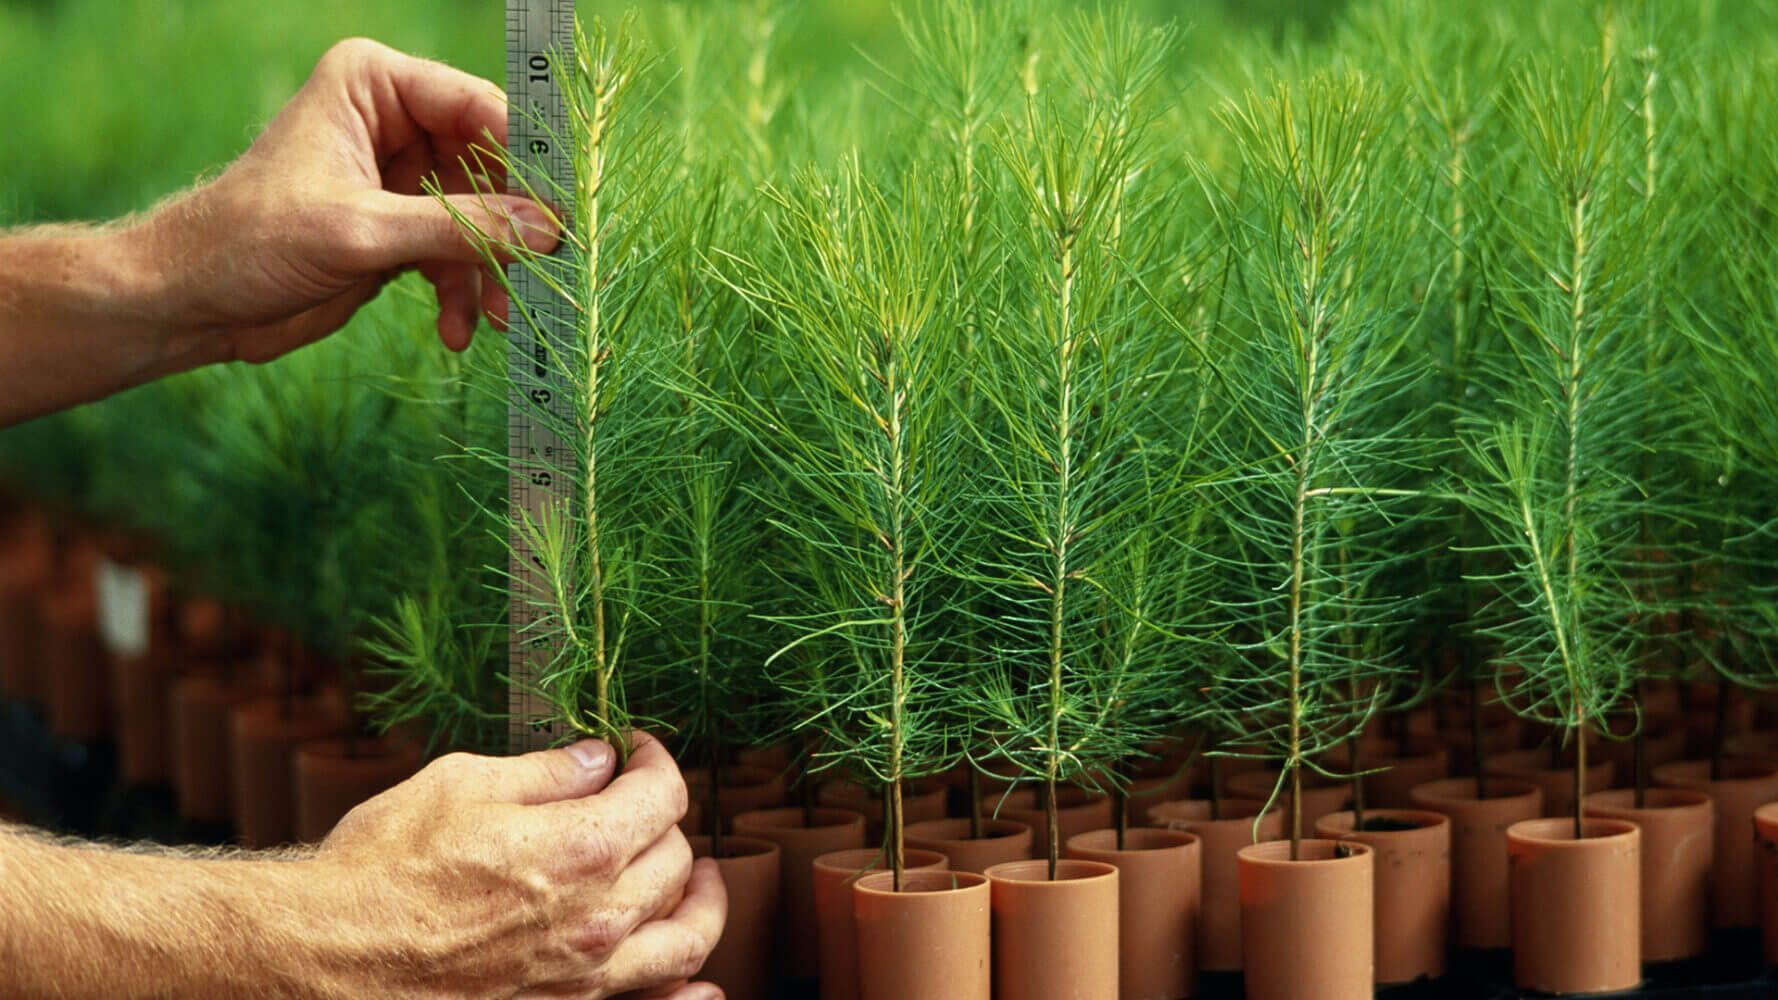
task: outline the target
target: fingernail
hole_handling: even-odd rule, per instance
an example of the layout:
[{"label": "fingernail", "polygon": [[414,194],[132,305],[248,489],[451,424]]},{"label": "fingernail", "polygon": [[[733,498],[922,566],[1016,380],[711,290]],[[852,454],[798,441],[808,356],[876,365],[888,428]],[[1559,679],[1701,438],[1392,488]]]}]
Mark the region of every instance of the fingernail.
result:
[{"label": "fingernail", "polygon": [[589,770],[603,769],[612,762],[612,750],[605,744],[598,741],[584,741],[567,747],[569,754],[575,758],[580,765]]},{"label": "fingernail", "polygon": [[535,252],[546,252],[554,248],[558,241],[555,224],[547,213],[536,205],[522,204],[512,210],[512,222],[519,241],[526,247]]}]

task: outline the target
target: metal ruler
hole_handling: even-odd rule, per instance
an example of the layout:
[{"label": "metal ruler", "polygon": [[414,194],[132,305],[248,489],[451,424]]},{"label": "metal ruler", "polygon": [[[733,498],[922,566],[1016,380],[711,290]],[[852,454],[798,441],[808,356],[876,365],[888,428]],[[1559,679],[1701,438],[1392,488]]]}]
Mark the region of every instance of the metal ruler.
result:
[{"label": "metal ruler", "polygon": [[[575,457],[553,428],[574,427],[575,416],[565,373],[554,368],[543,337],[565,347],[574,327],[567,303],[521,265],[508,265],[514,301],[508,346],[509,396],[508,452],[511,459],[508,498],[515,521],[524,510],[535,520],[546,505],[567,504],[575,472]],[[574,170],[563,84],[573,62],[575,0],[506,0],[507,93],[509,101],[509,150],[531,189],[556,203],[557,212],[568,211],[572,197],[554,197],[554,193],[574,191]],[[520,532],[512,531],[509,550],[509,748],[514,754],[549,747],[558,739],[552,713],[535,689],[537,680],[555,652],[556,636],[538,633],[536,596],[544,593],[542,576]],[[540,321],[520,322],[520,304]],[[523,190],[516,177],[511,179],[510,190]],[[568,254],[566,240],[556,254]]]}]

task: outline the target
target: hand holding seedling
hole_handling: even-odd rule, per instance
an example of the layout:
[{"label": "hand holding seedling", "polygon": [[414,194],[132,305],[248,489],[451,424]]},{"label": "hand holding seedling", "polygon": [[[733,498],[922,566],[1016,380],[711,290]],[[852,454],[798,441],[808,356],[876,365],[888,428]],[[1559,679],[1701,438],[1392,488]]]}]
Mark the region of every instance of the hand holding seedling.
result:
[{"label": "hand holding seedling", "polygon": [[[490,148],[505,141],[506,101],[494,84],[364,39],[336,44],[321,60],[309,80],[242,157],[213,179],[131,221],[104,227],[48,226],[0,238],[0,424],[86,401],[175,372],[224,360],[269,361],[336,331],[392,277],[404,270],[418,268],[438,289],[440,338],[452,349],[465,348],[480,313],[503,319],[506,302],[498,281],[484,280],[482,252],[465,237],[453,211],[506,242],[548,251],[558,240],[552,215],[527,198],[507,195]],[[422,191],[434,182],[442,200]]]},{"label": "hand holding seedling", "polygon": [[349,813],[323,846],[317,862],[341,868],[323,882],[353,886],[377,925],[408,928],[420,938],[402,943],[408,953],[443,956],[414,970],[425,988],[462,989],[473,982],[502,993],[513,986],[559,995],[603,997],[686,978],[697,971],[721,934],[727,900],[713,861],[693,862],[690,847],[676,825],[688,806],[686,788],[676,766],[660,742],[637,733],[622,774],[613,779],[615,756],[608,745],[590,740],[562,749],[507,759],[454,755],[438,760],[413,780]]},{"label": "hand holding seedling", "polygon": [[[507,759],[451,755],[349,814],[319,850],[198,861],[91,847],[69,849],[0,825],[0,956],[31,956],[30,961],[0,961],[0,994],[243,996],[534,996],[602,998],[675,984],[696,973],[722,933],[728,904],[713,861],[696,862],[676,824],[688,805],[684,781],[661,743],[638,733],[621,776],[610,748],[599,741]],[[646,994],[681,1000],[720,1000],[720,989],[693,983]]]}]

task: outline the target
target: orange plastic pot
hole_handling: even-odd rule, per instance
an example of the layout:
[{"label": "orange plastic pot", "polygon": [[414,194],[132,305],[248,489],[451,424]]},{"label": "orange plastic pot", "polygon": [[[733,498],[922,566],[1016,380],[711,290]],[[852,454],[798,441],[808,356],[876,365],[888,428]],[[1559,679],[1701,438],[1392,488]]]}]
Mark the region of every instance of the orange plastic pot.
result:
[{"label": "orange plastic pot", "polygon": [[940,819],[908,824],[904,829],[904,842],[907,847],[937,852],[949,858],[951,870],[981,874],[989,867],[1007,861],[1029,859],[1033,832],[1025,824],[1009,819],[985,819],[981,820],[982,838],[969,838],[970,823],[968,819]]},{"label": "orange plastic pot", "polygon": [[39,645],[41,629],[40,604],[54,573],[54,549],[47,520],[38,513],[28,512],[14,516],[0,537],[0,695],[10,699],[33,704],[41,702],[43,676]]},{"label": "orange plastic pot", "polygon": [[1560,994],[1609,992],[1631,989],[1641,982],[1640,912],[1640,832],[1634,823],[1612,819],[1585,819],[1582,838],[1576,840],[1571,818],[1543,818],[1516,823],[1506,832],[1509,860],[1514,981],[1520,988]]},{"label": "orange plastic pot", "polygon": [[[1445,973],[1450,920],[1451,876],[1450,822],[1444,814],[1426,810],[1390,810],[1366,810],[1364,830],[1354,829],[1355,813],[1345,810],[1321,818],[1314,827],[1317,838],[1362,843],[1371,849],[1374,858],[1373,901],[1376,983],[1387,985],[1439,978]],[[1375,829],[1382,823],[1394,828]]]},{"label": "orange plastic pot", "polygon": [[1642,806],[1636,806],[1634,789],[1608,790],[1587,795],[1585,807],[1586,816],[1634,822],[1641,832],[1641,930],[1643,962],[1663,962],[1695,957],[1706,952],[1710,926],[1710,877],[1714,854],[1714,808],[1707,794],[1694,790],[1647,788]]},{"label": "orange plastic pot", "polygon": [[[984,797],[980,804],[984,816],[1009,819],[1025,824],[1034,832],[1030,855],[1034,858],[1048,858],[1048,819],[1045,810],[1037,808],[1037,789],[1025,787]],[[1059,847],[1074,835],[1109,826],[1111,821],[1111,803],[1108,797],[1073,787],[1058,788],[1056,798]]]},{"label": "orange plastic pot", "polygon": [[[1649,768],[1684,759],[1686,747],[1686,732],[1675,718],[1645,714],[1642,724],[1645,761]],[[1595,740],[1588,750],[1602,759],[1613,761],[1614,774],[1620,783],[1631,784],[1634,778],[1636,741],[1631,735],[1635,725],[1635,719],[1612,719],[1611,730],[1622,738]]]},{"label": "orange plastic pot", "polygon": [[233,707],[262,693],[257,687],[231,682],[218,673],[196,673],[177,682],[172,693],[172,759],[174,792],[181,816],[198,823],[225,824],[232,821],[232,785],[229,767],[229,718]]},{"label": "orange plastic pot", "polygon": [[1422,739],[1411,741],[1410,754],[1395,754],[1361,758],[1362,768],[1381,768],[1378,773],[1367,775],[1362,779],[1366,806],[1387,809],[1412,809],[1411,790],[1416,786],[1444,778],[1449,774],[1449,753],[1442,747],[1430,746]]},{"label": "orange plastic pot", "polygon": [[[1302,775],[1302,792],[1301,823],[1307,832],[1320,817],[1347,807],[1350,797],[1350,783],[1343,781],[1335,781],[1304,768]],[[1282,816],[1287,830],[1292,817],[1291,783],[1287,781],[1282,788],[1278,788],[1280,771],[1271,768],[1241,774],[1229,779],[1227,785],[1230,792],[1235,797],[1268,801],[1277,789],[1276,807]]]},{"label": "orange plastic pot", "polygon": [[[824,1000],[842,1000],[859,995],[858,933],[854,918],[853,885],[862,876],[882,869],[885,859],[883,850],[873,848],[854,848],[823,854],[812,861],[812,887],[817,925],[818,962],[820,993]],[[933,852],[909,849],[904,852],[904,872],[923,870],[947,870],[948,862],[944,856]]]},{"label": "orange plastic pot", "polygon": [[906,871],[900,891],[894,891],[891,872],[875,872],[858,879],[852,888],[853,915],[857,933],[858,991],[853,995],[865,1000],[988,1000],[991,996],[991,890],[987,879],[980,874],[939,870]]},{"label": "orange plastic pot", "polygon": [[1291,860],[1291,843],[1281,840],[1247,846],[1238,853],[1244,976],[1248,1000],[1368,1000],[1373,994],[1373,855],[1367,845],[1314,839],[1300,841],[1298,860]]},{"label": "orange plastic pot", "polygon": [[[732,830],[733,818],[741,813],[774,807],[786,804],[788,792],[781,771],[745,765],[724,768],[722,772],[722,787],[719,791],[719,807],[725,824],[724,832]],[[708,770],[699,768],[686,771],[684,775],[691,807],[681,827],[700,833],[707,832],[703,812],[708,800]],[[695,813],[698,823],[690,823]]]},{"label": "orange plastic pot", "polygon": [[1754,824],[1757,848],[1758,885],[1764,961],[1768,967],[1778,966],[1778,803],[1768,803],[1754,812]]},{"label": "orange plastic pot", "polygon": [[1715,810],[1715,838],[1712,877],[1712,917],[1714,926],[1723,928],[1752,927],[1759,919],[1758,882],[1755,871],[1755,845],[1752,833],[1754,812],[1761,806],[1778,800],[1778,765],[1745,758],[1732,758],[1722,762],[1721,780],[1712,780],[1709,760],[1695,760],[1670,763],[1653,769],[1654,782],[1661,786],[1702,791],[1711,797]]},{"label": "orange plastic pot", "polygon": [[51,727],[58,736],[75,742],[92,743],[110,736],[111,714],[108,658],[97,630],[95,599],[90,579],[84,582],[71,581],[52,591],[41,606],[40,665],[44,673],[43,691]]},{"label": "orange plastic pot", "polygon": [[1123,848],[1117,847],[1116,830],[1100,830],[1074,836],[1067,843],[1068,858],[1109,864],[1119,870],[1119,995],[1122,1000],[1178,1000],[1192,994],[1196,979],[1196,938],[1201,889],[1201,844],[1196,836],[1186,832],[1140,827],[1127,830]]},{"label": "orange plastic pot", "polygon": [[[1156,826],[1192,833],[1200,839],[1201,899],[1197,936],[1197,960],[1200,971],[1224,972],[1240,970],[1242,959],[1238,864],[1238,851],[1256,842],[1256,821],[1264,802],[1252,800],[1224,799],[1219,819],[1211,819],[1211,803],[1206,800],[1178,800],[1150,807],[1148,820]],[[1257,841],[1264,842],[1282,836],[1282,815],[1275,809],[1257,823]]]},{"label": "orange plastic pot", "polygon": [[231,798],[236,829],[242,843],[249,848],[266,848],[294,841],[296,829],[294,755],[298,745],[332,734],[334,726],[313,701],[294,700],[287,705],[282,697],[265,697],[239,704],[230,713]]},{"label": "orange plastic pot", "polygon": [[412,776],[420,768],[420,753],[413,745],[386,739],[358,739],[350,748],[344,739],[330,738],[306,742],[295,751],[296,839],[305,842],[320,842],[351,809]]},{"label": "orange plastic pot", "polygon": [[[847,781],[825,783],[818,791],[817,800],[821,805],[853,811],[865,816],[867,823],[867,840],[881,840],[883,833],[883,790]],[[945,818],[948,790],[942,781],[931,779],[904,783],[902,803],[904,822],[917,822]]]},{"label": "orange plastic pot", "polygon": [[991,885],[995,996],[999,1000],[1117,1000],[1119,987],[1119,877],[1117,868],[1097,861],[1059,860],[1054,880],[1050,879],[1047,860],[1016,861],[994,866],[985,873]]},{"label": "orange plastic pot", "polygon": [[1505,839],[1506,830],[1516,823],[1543,815],[1542,790],[1523,780],[1495,778],[1487,782],[1488,799],[1477,799],[1474,777],[1446,779],[1415,787],[1409,795],[1417,808],[1443,813],[1451,820],[1452,886],[1452,918],[1455,943],[1464,948],[1497,949],[1510,946],[1510,886]]},{"label": "orange plastic pot", "polygon": [[818,960],[818,933],[813,886],[813,860],[835,850],[863,847],[865,834],[864,817],[851,811],[828,808],[814,808],[808,818],[800,807],[783,807],[739,814],[734,823],[736,834],[769,841],[779,845],[781,885],[776,961],[779,974],[787,979],[806,981],[816,979]]},{"label": "orange plastic pot", "polygon": [[[721,986],[728,1000],[769,1000],[773,997],[772,970],[772,934],[777,921],[781,888],[780,875],[781,852],[776,844],[753,838],[734,836],[723,838],[724,854],[715,860],[726,887],[728,898],[728,918],[720,940],[695,978]],[[695,857],[710,857],[711,845],[709,837],[695,836],[688,838]]]},{"label": "orange plastic pot", "polygon": [[[1440,734],[1448,753],[1448,766],[1450,777],[1474,776],[1474,756],[1472,735],[1466,723]],[[1515,717],[1489,724],[1482,731],[1482,745],[1485,758],[1516,751],[1520,746],[1525,728],[1522,721]]]},{"label": "orange plastic pot", "polygon": [[110,671],[115,713],[119,775],[126,783],[141,785],[167,783],[171,778],[171,692],[175,679],[164,654],[152,654],[141,656],[110,656]]},{"label": "orange plastic pot", "polygon": [[[1521,779],[1537,785],[1543,792],[1544,816],[1552,818],[1571,817],[1575,811],[1573,755],[1563,754],[1564,766],[1552,766],[1549,752],[1541,747],[1496,755],[1488,759],[1486,766],[1489,776]],[[1616,769],[1610,759],[1588,764],[1584,789],[1588,792],[1612,788]]]}]

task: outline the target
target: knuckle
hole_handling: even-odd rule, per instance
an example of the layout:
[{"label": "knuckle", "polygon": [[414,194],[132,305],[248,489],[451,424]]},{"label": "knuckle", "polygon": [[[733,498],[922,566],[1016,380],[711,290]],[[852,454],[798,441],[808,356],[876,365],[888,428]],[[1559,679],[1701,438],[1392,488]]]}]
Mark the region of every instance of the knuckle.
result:
[{"label": "knuckle", "polygon": [[336,72],[359,66],[379,58],[387,51],[385,46],[371,39],[364,37],[350,37],[334,43],[322,56],[319,65],[323,69]]},{"label": "knuckle", "polygon": [[614,879],[620,865],[620,855],[614,840],[610,835],[598,829],[590,829],[584,837],[581,846],[582,858],[587,868],[609,881]]},{"label": "knuckle", "polygon": [[608,955],[620,945],[626,935],[623,928],[609,916],[599,916],[587,921],[570,934],[570,948],[577,953],[594,957]]},{"label": "knuckle", "polygon": [[702,937],[688,937],[673,947],[665,958],[666,967],[663,979],[678,979],[689,978],[697,974],[702,968],[715,945],[715,941],[705,942]]}]

